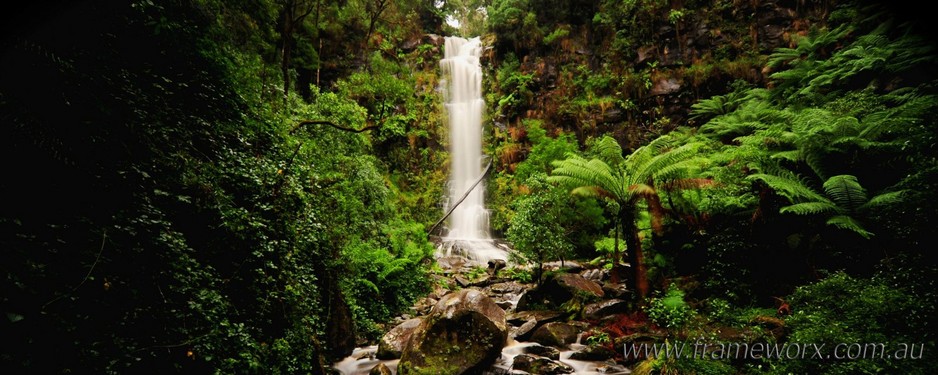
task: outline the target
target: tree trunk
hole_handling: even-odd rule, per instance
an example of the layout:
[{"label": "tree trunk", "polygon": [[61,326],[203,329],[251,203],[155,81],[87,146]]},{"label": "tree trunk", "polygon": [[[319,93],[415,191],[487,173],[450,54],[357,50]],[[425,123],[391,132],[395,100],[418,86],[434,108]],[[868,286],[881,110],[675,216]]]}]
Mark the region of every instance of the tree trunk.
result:
[{"label": "tree trunk", "polygon": [[648,294],[649,288],[641,241],[638,228],[635,222],[635,207],[626,207],[621,210],[620,219],[623,230],[629,258],[633,272],[632,281],[640,301],[644,300]]},{"label": "tree trunk", "polygon": [[295,11],[295,3],[291,1],[287,4],[283,14],[283,28],[281,32],[281,69],[283,77],[283,81],[284,103],[286,103],[291,85],[289,68],[291,63],[293,38],[293,23]]}]

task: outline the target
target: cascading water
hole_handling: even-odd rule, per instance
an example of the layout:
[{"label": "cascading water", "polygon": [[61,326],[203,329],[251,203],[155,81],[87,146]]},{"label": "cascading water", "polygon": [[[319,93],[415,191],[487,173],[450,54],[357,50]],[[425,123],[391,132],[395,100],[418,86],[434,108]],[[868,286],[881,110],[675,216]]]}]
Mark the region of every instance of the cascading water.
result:
[{"label": "cascading water", "polygon": [[[482,46],[479,38],[466,39],[448,36],[445,40],[445,56],[440,62],[442,73],[447,78],[443,80],[446,115],[449,123],[450,137],[451,175],[446,210],[457,204],[450,217],[449,230],[444,240],[443,255],[459,254],[482,263],[492,259],[507,259],[507,251],[493,243],[488,230],[488,212],[484,203],[484,182],[472,187],[483,173],[482,136],[482,120],[485,104],[482,95],[482,72],[480,62]],[[471,188],[471,192],[460,202],[461,197]]]}]

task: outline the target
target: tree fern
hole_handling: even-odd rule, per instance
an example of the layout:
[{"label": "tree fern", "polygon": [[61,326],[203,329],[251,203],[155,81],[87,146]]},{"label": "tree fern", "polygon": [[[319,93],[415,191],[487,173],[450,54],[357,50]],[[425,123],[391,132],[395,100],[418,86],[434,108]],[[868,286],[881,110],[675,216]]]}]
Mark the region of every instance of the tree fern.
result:
[{"label": "tree fern", "polygon": [[[624,159],[621,155],[621,148],[613,138],[607,136],[598,140],[593,146],[600,158],[589,160],[571,153],[566,159],[553,162],[555,167],[548,181],[571,187],[574,194],[602,197],[611,201],[618,207],[619,222],[625,234],[640,297],[644,298],[647,291],[647,282],[638,230],[635,221],[640,202],[646,202],[645,208],[650,211],[653,227],[659,228],[663,210],[657,190],[659,186],[678,179],[691,177],[692,171],[697,170],[694,161],[701,143],[690,143],[672,149],[674,140],[669,137],[660,137],[635,151]],[[613,264],[618,268],[618,251],[615,250]],[[692,187],[691,182],[680,186]],[[613,167],[610,162],[619,164]],[[706,186],[702,183],[696,186]]]}]

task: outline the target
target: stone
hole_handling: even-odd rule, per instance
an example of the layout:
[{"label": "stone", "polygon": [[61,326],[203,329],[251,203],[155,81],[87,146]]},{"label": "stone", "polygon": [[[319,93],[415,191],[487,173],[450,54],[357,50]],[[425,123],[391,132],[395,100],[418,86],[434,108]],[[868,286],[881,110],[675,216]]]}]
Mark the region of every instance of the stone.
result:
[{"label": "stone", "polygon": [[624,283],[619,283],[605,282],[602,288],[606,296],[617,299],[622,299],[627,300],[631,298],[631,292]]},{"label": "stone", "polygon": [[546,323],[559,320],[564,315],[562,311],[542,310],[537,310],[535,311],[526,311],[518,312],[507,315],[506,320],[512,324],[522,324],[527,321],[533,319],[540,323]]},{"label": "stone", "polygon": [[597,283],[586,279],[579,274],[564,273],[560,274],[556,274],[550,279],[539,286],[526,292],[519,300],[515,310],[519,311],[530,310],[536,308],[556,309],[568,301],[574,298],[580,298],[582,302],[589,302],[603,297],[604,293],[601,286]]},{"label": "stone", "polygon": [[536,327],[538,322],[534,319],[531,319],[521,325],[512,331],[511,336],[513,338],[516,340],[523,341],[528,339],[533,332]]},{"label": "stone", "polygon": [[413,38],[411,39],[407,40],[399,47],[405,52],[410,52],[416,49],[421,43],[421,38]]},{"label": "stone", "polygon": [[586,279],[577,274],[571,274],[559,274],[554,277],[553,280],[560,288],[571,294],[580,294],[580,293],[600,298],[604,296],[602,289],[599,284]]},{"label": "stone", "polygon": [[493,259],[488,262],[488,270],[492,277],[497,277],[498,271],[506,267],[506,261],[501,259]]},{"label": "stone", "polygon": [[444,296],[433,308],[411,335],[402,353],[397,372],[402,375],[421,373],[449,373],[456,374],[480,372],[491,366],[500,355],[508,336],[508,326],[505,319],[505,312],[489,297],[476,289],[465,289]]},{"label": "stone", "polygon": [[513,303],[512,301],[508,300],[501,300],[496,302],[496,304],[504,310],[508,310],[512,308],[514,304]]},{"label": "stone", "polygon": [[383,363],[379,363],[369,371],[369,375],[393,375],[392,371]]},{"label": "stone", "polygon": [[557,362],[547,358],[537,357],[527,354],[521,354],[514,357],[513,369],[525,371],[531,374],[537,375],[569,374],[574,372],[573,368],[565,364]]},{"label": "stone", "polygon": [[511,293],[516,294],[521,292],[525,290],[525,286],[517,282],[513,281],[503,282],[492,284],[486,287],[484,291],[489,294],[506,294]]},{"label": "stone", "polygon": [[470,286],[471,282],[467,279],[461,275],[454,276],[458,286],[465,288]]},{"label": "stone", "polygon": [[679,92],[682,86],[682,82],[675,78],[664,78],[657,81],[648,93],[652,96],[656,96],[672,94]]},{"label": "stone", "polygon": [[619,299],[610,299],[586,305],[583,310],[583,315],[584,319],[599,320],[607,316],[627,312],[629,305],[626,301]]},{"label": "stone", "polygon": [[583,270],[585,268],[577,262],[568,260],[563,262],[559,261],[544,262],[543,266],[545,270],[554,271],[563,271],[571,273],[577,273]]},{"label": "stone", "polygon": [[422,37],[424,43],[430,44],[438,47],[443,45],[445,41],[445,37],[435,34],[427,34]]},{"label": "stone", "polygon": [[531,340],[545,346],[552,346],[564,348],[570,344],[575,343],[579,332],[578,328],[570,324],[559,322],[553,322],[545,324],[537,329],[531,336]]},{"label": "stone", "polygon": [[615,356],[616,353],[611,349],[605,346],[588,346],[581,350],[571,354],[570,359],[586,361],[601,361],[609,359]]},{"label": "stone", "polygon": [[445,271],[456,271],[462,268],[466,263],[466,259],[458,256],[446,256],[444,257],[437,258],[437,264]]},{"label": "stone", "polygon": [[415,329],[418,327],[423,320],[422,318],[414,318],[405,321],[387,332],[379,341],[376,358],[384,360],[397,359],[401,358],[402,352]]},{"label": "stone", "polygon": [[525,348],[524,351],[527,354],[531,354],[555,360],[559,360],[560,352],[558,349],[553,347],[540,345],[532,345]]}]

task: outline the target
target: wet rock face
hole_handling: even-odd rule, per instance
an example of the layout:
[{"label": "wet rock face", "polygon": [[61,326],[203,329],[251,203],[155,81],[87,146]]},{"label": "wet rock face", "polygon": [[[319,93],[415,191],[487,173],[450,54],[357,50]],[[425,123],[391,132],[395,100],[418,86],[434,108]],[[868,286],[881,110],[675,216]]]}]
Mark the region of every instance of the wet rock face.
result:
[{"label": "wet rock face", "polygon": [[403,351],[398,369],[398,374],[432,373],[459,374],[477,372],[489,367],[499,356],[507,340],[508,328],[505,317],[505,312],[490,298],[478,290],[466,289],[443,297],[413,332]]},{"label": "wet rock face", "polygon": [[376,355],[376,358],[385,360],[392,359],[397,359],[401,358],[402,353],[408,341],[413,333],[423,320],[422,318],[414,318],[406,321],[393,328],[382,337],[379,343]]}]

